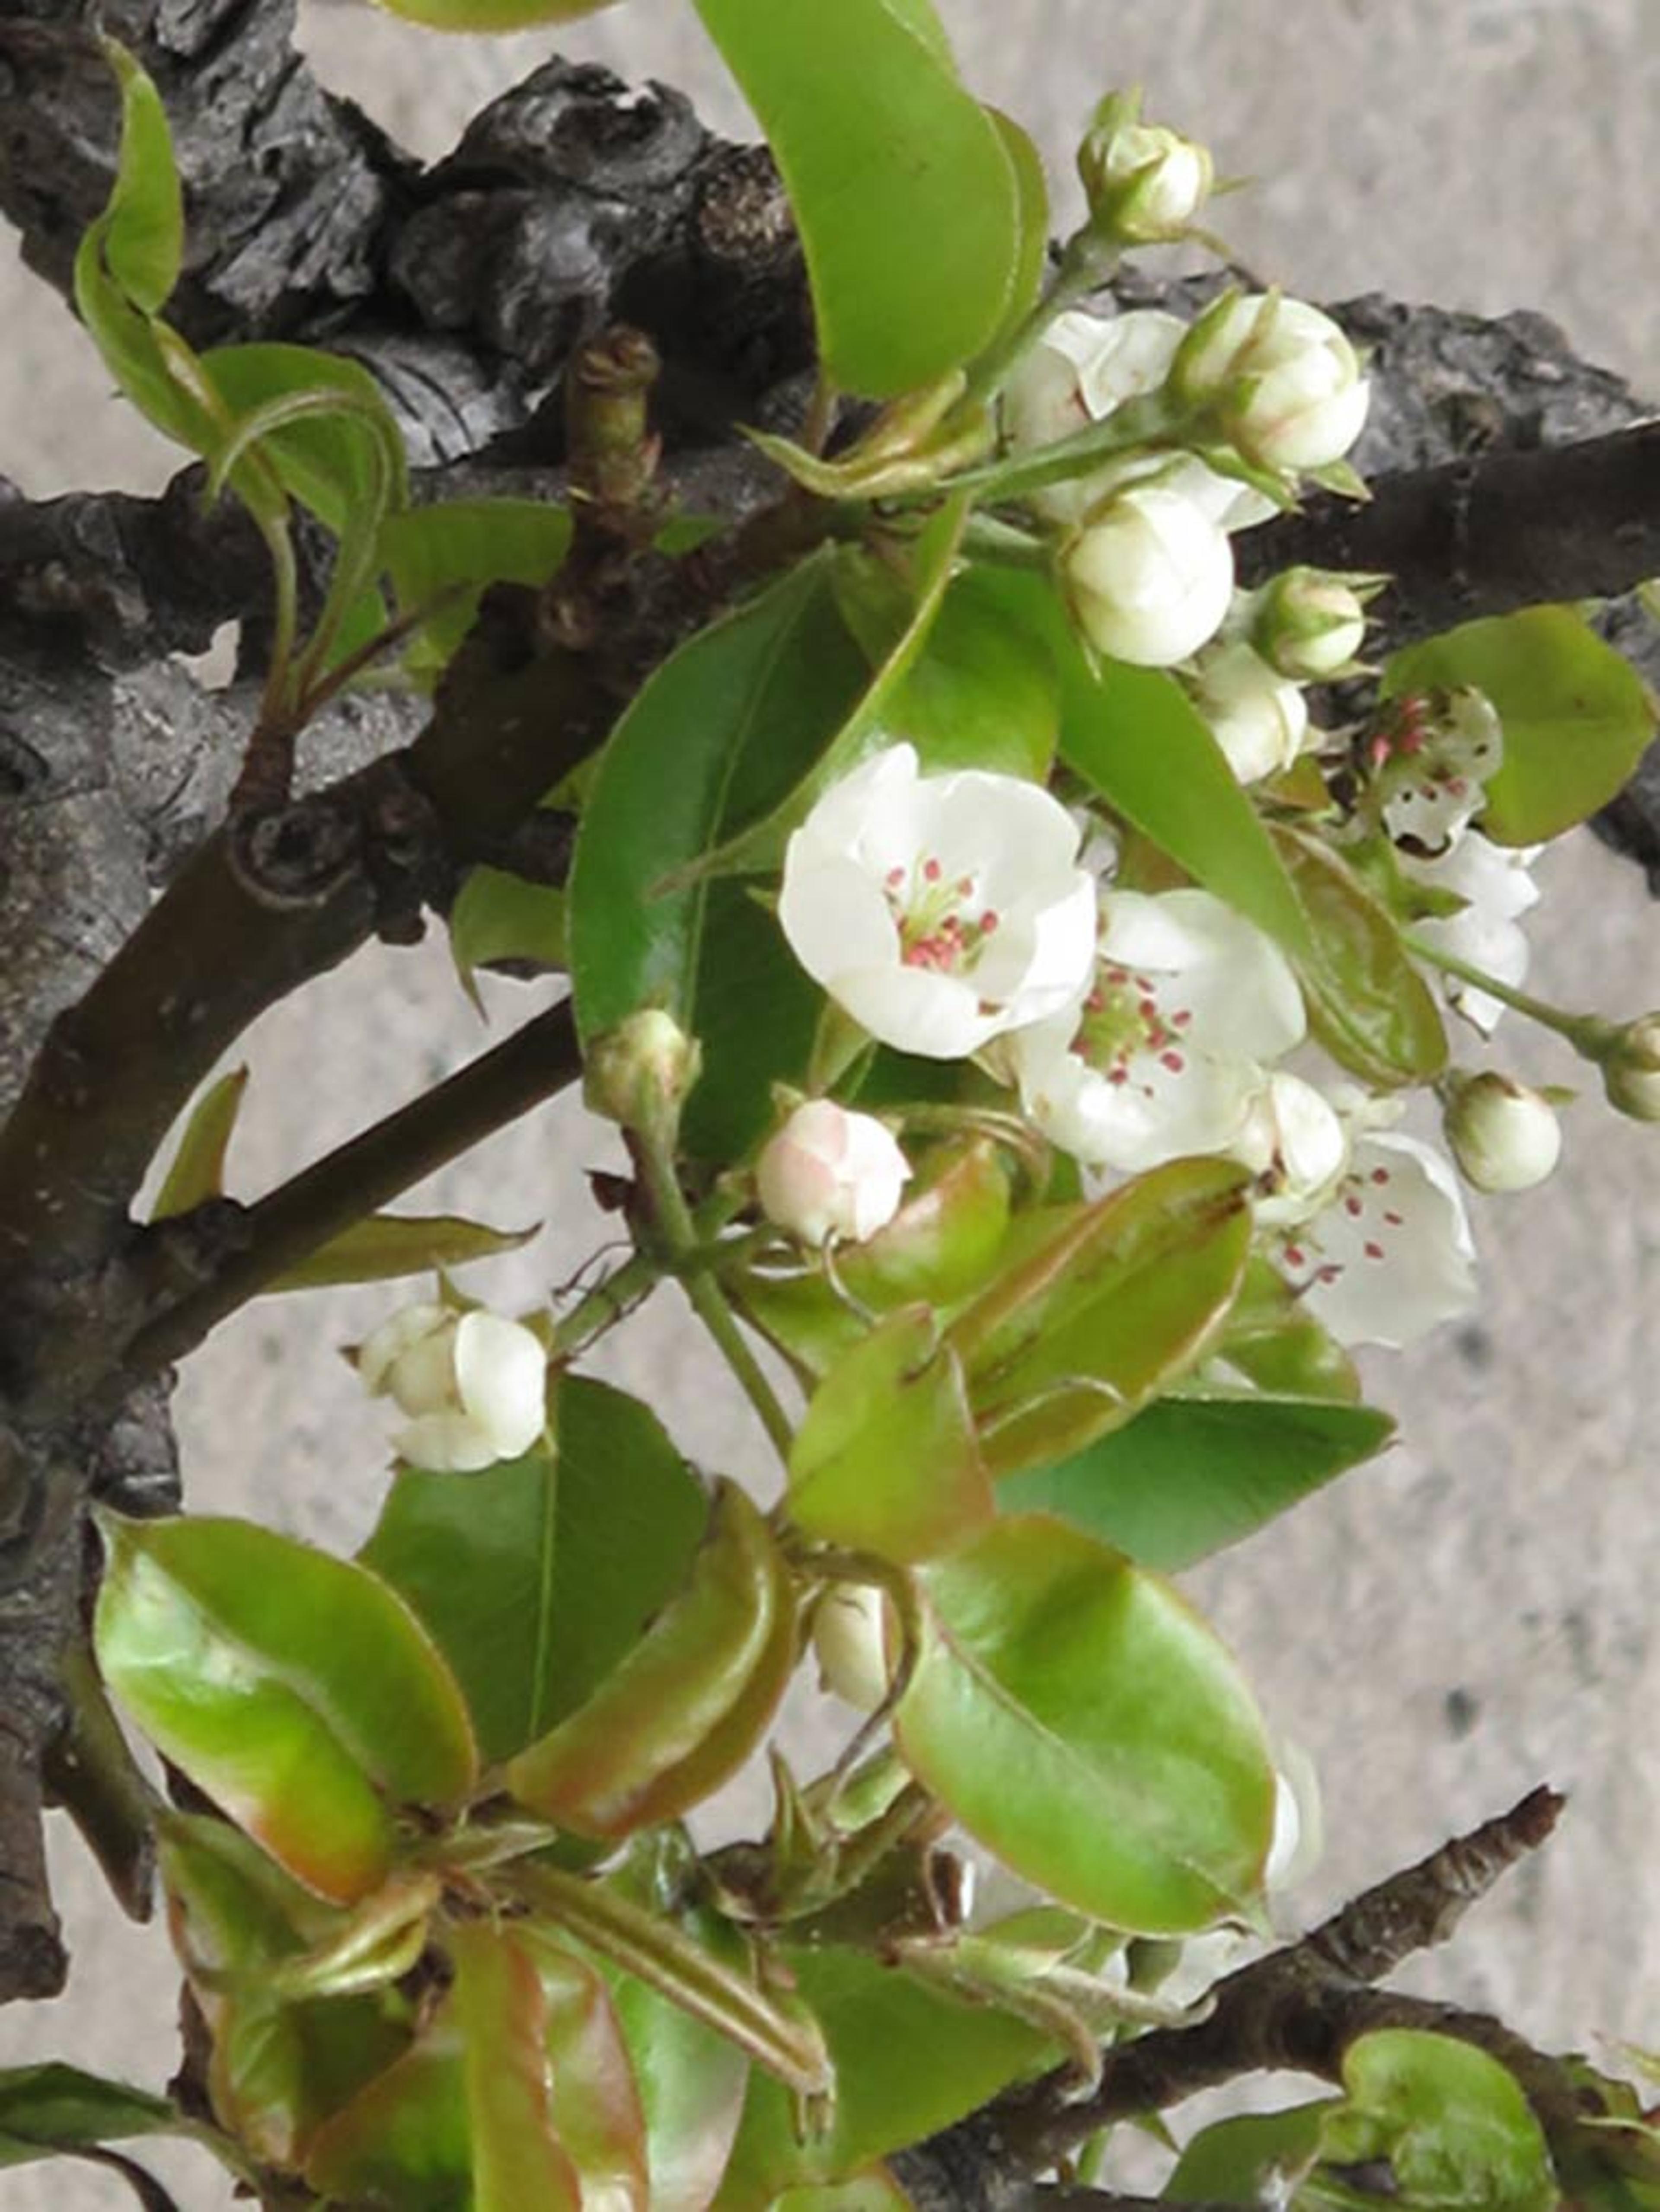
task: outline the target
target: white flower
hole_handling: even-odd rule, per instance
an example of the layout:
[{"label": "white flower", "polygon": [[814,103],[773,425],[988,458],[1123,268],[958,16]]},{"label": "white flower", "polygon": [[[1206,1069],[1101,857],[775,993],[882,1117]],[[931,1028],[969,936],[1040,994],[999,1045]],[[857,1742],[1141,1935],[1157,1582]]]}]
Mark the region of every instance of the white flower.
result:
[{"label": "white flower", "polygon": [[1498,1072],[1485,1071],[1458,1081],[1452,1090],[1444,1118],[1444,1133],[1459,1167],[1474,1187],[1487,1194],[1504,1194],[1532,1188],[1547,1178],[1557,1165],[1562,1146],[1560,1123],[1549,1101],[1535,1091]]},{"label": "white flower", "polygon": [[1302,750],[1308,727],[1307,707],[1298,684],[1278,673],[1250,644],[1236,640],[1219,645],[1203,657],[1195,675],[1195,699],[1239,781],[1248,785],[1291,765]]},{"label": "white flower", "polygon": [[880,1589],[866,1585],[837,1584],[825,1588],[812,1614],[812,1640],[819,1667],[820,1687],[861,1711],[874,1711],[887,1695],[891,1679],[885,1638],[886,1601]]},{"label": "white flower", "polygon": [[1396,842],[1408,839],[1428,853],[1439,852],[1456,841],[1486,802],[1485,785],[1503,763],[1503,731],[1501,720],[1483,693],[1468,688],[1426,695],[1405,695],[1387,702],[1367,746],[1387,832]]},{"label": "white flower", "polygon": [[973,770],[921,778],[913,747],[901,744],[877,755],[824,794],[787,847],[778,917],[800,964],[870,1035],[897,1048],[936,1059],[969,1056],[994,1037],[1051,1013],[1080,994],[1093,958],[1095,892],[1091,878],[1076,864],[1079,832],[1062,805],[1038,787],[1017,778]]},{"label": "white flower", "polygon": [[[1541,848],[1499,848],[1477,831],[1468,830],[1446,854],[1430,860],[1402,852],[1399,863],[1407,876],[1432,889],[1463,897],[1466,906],[1452,915],[1424,918],[1414,924],[1414,934],[1427,945],[1448,954],[1510,986],[1519,987],[1527,975],[1530,951],[1517,918],[1536,903],[1541,894],[1529,871]],[[1449,975],[1437,978],[1446,1001],[1484,1035],[1491,1035],[1505,1008],[1492,994]]]},{"label": "white flower", "polygon": [[1395,1349],[1468,1310],[1475,1297],[1474,1244],[1451,1164],[1432,1147],[1404,1135],[1373,1130],[1355,1134],[1347,1169],[1317,1214],[1282,1236],[1275,1255],[1281,1270],[1331,1334],[1344,1343],[1372,1342]]},{"label": "white flower", "polygon": [[373,1332],[356,1354],[361,1375],[372,1395],[390,1396],[410,1419],[392,1438],[398,1456],[420,1468],[471,1473],[526,1452],[542,1433],[545,1419],[546,1354],[531,1329],[484,1310],[459,1314],[436,1304],[418,1303],[404,1308]]},{"label": "white flower", "polygon": [[757,1185],[762,1206],[771,1221],[814,1246],[832,1236],[862,1243],[887,1224],[897,1211],[911,1170],[897,1142],[882,1122],[866,1115],[850,1112],[830,1099],[815,1099],[799,1106],[763,1148],[757,1165]]},{"label": "white flower", "polygon": [[1085,1164],[1137,1172],[1178,1157],[1225,1148],[1241,1133],[1262,1082],[1261,1063],[1291,1050],[1305,1034],[1304,1004],[1286,959],[1266,936],[1208,892],[1183,890],[1157,896],[1112,891],[1104,897],[1099,962],[1085,1004],[1018,1033],[1006,1048],[1026,1111],[1042,1132]]},{"label": "white flower", "polygon": [[1304,1220],[1318,1206],[1348,1161],[1348,1139],[1341,1117],[1323,1092],[1298,1076],[1276,1069],[1251,1100],[1245,1121],[1229,1146],[1232,1155],[1272,1186],[1256,1203],[1256,1219],[1264,1224]]},{"label": "white flower", "polygon": [[1186,400],[1215,402],[1228,437],[1243,457],[1264,467],[1295,471],[1325,467],[1345,455],[1365,425],[1370,392],[1353,347],[1337,325],[1311,305],[1275,295],[1232,295],[1217,301],[1194,325],[1172,366],[1171,384]]},{"label": "white flower", "polygon": [[1137,484],[1116,493],[1092,514],[1062,557],[1065,582],[1076,617],[1091,643],[1101,653],[1138,665],[1167,666],[1185,659],[1215,634],[1228,611],[1233,587],[1233,558],[1226,532],[1193,501],[1159,484]]}]

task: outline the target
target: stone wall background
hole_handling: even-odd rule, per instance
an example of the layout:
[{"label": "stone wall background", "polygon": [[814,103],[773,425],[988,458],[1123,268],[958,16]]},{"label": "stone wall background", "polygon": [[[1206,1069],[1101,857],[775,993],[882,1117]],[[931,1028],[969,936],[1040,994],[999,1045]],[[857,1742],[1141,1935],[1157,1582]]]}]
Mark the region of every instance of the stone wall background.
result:
[{"label": "stone wall background", "polygon": [[[1274,1724],[1315,1757],[1328,1797],[1327,1854],[1298,1901],[1306,1917],[1548,1778],[1572,1794],[1559,1837],[1411,1979],[1564,2044],[1604,2033],[1660,2041],[1660,1649],[1650,1597],[1660,1534],[1660,1155],[1655,1133],[1614,1122],[1589,1099],[1570,1120],[1566,1163],[1541,1192],[1475,1206],[1489,1297],[1476,1324],[1443,1345],[1378,1361],[1375,1389],[1405,1416],[1395,1450],[1192,1580],[1195,1595],[1245,1659]],[[1316,299],[1369,289],[1481,311],[1544,307],[1585,353],[1660,392],[1650,196],[1660,101],[1660,0],[940,0],[970,82],[1037,129],[1066,209],[1072,141],[1098,90],[1141,82],[1150,112],[1208,139],[1224,173],[1256,180],[1219,211],[1230,243],[1263,275]],[[261,1303],[222,1330],[186,1375],[179,1411],[191,1499],[350,1547],[374,1518],[380,1426],[334,1353],[388,1307],[375,1292]],[[415,954],[375,950],[262,1023],[246,1042],[254,1079],[233,1167],[250,1196],[480,1048],[480,1030],[435,944]],[[0,268],[0,469],[37,495],[77,485],[158,486],[174,465],[170,450],[106,397],[101,370],[61,306],[12,259]],[[158,2085],[173,2068],[173,1979],[161,1936],[121,1922],[70,1832],[54,1837],[58,1889],[76,1966],[67,2002],[0,2013],[0,2064],[58,2055]],[[303,33],[319,70],[418,152],[441,154],[477,105],[554,49],[553,35],[439,40],[346,0],[313,0]],[[608,1233],[571,1195],[578,1169],[613,1158],[605,1133],[563,1104],[506,1134],[422,1195],[515,1222],[560,1218],[488,1281],[501,1299],[544,1297]],[[1660,924],[1633,871],[1580,836],[1551,858],[1535,933],[1539,990],[1616,1012],[1660,1004]],[[763,1477],[765,1453],[666,1295],[606,1352],[612,1376],[670,1396],[676,1436],[703,1463]],[[685,88],[713,124],[740,134],[745,118],[684,0],[632,0],[567,31],[565,50]],[[113,2177],[61,2165],[0,2172],[0,2212],[96,2212],[131,2202]],[[157,2157],[189,2212],[228,2202],[216,2168],[186,2151]],[[1511,1026],[1499,1032],[1505,1065],[1571,1080],[1572,1072]],[[533,994],[500,988],[498,1024],[532,1011]]]}]

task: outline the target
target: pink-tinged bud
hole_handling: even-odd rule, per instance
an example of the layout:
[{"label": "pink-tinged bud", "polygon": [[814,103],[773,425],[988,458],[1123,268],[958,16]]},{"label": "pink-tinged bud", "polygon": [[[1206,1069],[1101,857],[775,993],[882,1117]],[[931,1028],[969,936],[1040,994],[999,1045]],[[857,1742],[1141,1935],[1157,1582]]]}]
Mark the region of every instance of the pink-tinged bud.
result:
[{"label": "pink-tinged bud", "polygon": [[1103,101],[1079,149],[1077,166],[1091,211],[1093,231],[1113,245],[1137,246],[1171,240],[1185,235],[1210,197],[1214,172],[1207,149],[1166,127],[1143,125],[1139,119],[1140,94],[1116,94]]},{"label": "pink-tinged bud", "polygon": [[1620,1112],[1640,1121],[1660,1122],[1660,1012],[1639,1018],[1618,1030],[1602,1060],[1605,1091],[1609,1102]]},{"label": "pink-tinged bud", "polygon": [[819,1245],[830,1237],[862,1243],[893,1219],[911,1170],[898,1144],[883,1124],[871,1116],[848,1111],[830,1100],[818,1098],[798,1107],[763,1149],[757,1165],[757,1194],[769,1219],[810,1244]]},{"label": "pink-tinged bud", "polygon": [[1234,292],[1221,298],[1194,324],[1171,365],[1171,388],[1183,401],[1210,407],[1219,432],[1243,458],[1264,468],[1284,471],[1321,469],[1341,460],[1358,436],[1366,416],[1370,390],[1352,344],[1336,324],[1310,305],[1271,295],[1246,296]]},{"label": "pink-tinged bud", "polygon": [[1228,611],[1233,587],[1233,557],[1226,533],[1195,501],[1171,489],[1144,483],[1115,495],[1096,511],[1062,557],[1065,586],[1077,621],[1091,645],[1104,655],[1139,665],[1168,666],[1187,659],[1217,633]]},{"label": "pink-tinged bud", "polygon": [[1555,1168],[1561,1151],[1560,1123],[1549,1102],[1540,1093],[1501,1073],[1489,1070],[1456,1082],[1444,1118],[1446,1137],[1462,1174],[1476,1189],[1494,1195],[1530,1188],[1544,1180]]}]

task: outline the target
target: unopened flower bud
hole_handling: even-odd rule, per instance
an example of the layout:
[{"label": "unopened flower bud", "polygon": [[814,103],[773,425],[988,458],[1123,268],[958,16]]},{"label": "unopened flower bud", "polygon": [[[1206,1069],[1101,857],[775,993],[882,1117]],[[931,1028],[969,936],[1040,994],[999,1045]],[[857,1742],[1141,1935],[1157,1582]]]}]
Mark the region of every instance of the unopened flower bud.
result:
[{"label": "unopened flower bud", "polygon": [[1213,163],[1207,149],[1168,128],[1143,125],[1139,119],[1140,94],[1115,94],[1102,102],[1078,153],[1078,168],[1090,208],[1094,232],[1117,245],[1144,245],[1183,237],[1208,200],[1213,183]]},{"label": "unopened flower bud", "polygon": [[701,1050],[666,1012],[646,1007],[595,1039],[587,1049],[584,1080],[584,1098],[591,1110],[631,1130],[672,1136],[682,1103],[697,1079],[701,1065]]},{"label": "unopened flower bud", "polygon": [[757,1187],[763,1207],[770,1220],[814,1246],[832,1236],[860,1243],[873,1236],[894,1218],[911,1170],[892,1133],[874,1117],[848,1111],[829,1099],[816,1099],[799,1106],[765,1146],[757,1164]]},{"label": "unopened flower bud", "polygon": [[1370,390],[1351,343],[1335,322],[1310,305],[1274,295],[1243,295],[1234,292],[1221,298],[1194,324],[1171,364],[1171,389],[1181,400],[1211,407],[1220,434],[1248,461],[1277,471],[1315,470],[1332,465],[1348,451],[1365,423]]},{"label": "unopened flower bud", "polygon": [[429,1471],[473,1472],[526,1453],[542,1433],[545,1418],[546,1354],[532,1329],[484,1310],[459,1313],[434,1303],[417,1303],[393,1315],[356,1350],[356,1364],[371,1395],[391,1397],[409,1419],[392,1439],[400,1458]]},{"label": "unopened flower bud", "polygon": [[891,1680],[885,1643],[886,1602],[880,1589],[866,1585],[836,1584],[824,1590],[812,1617],[812,1640],[819,1667],[820,1687],[863,1711],[874,1711],[887,1696]]},{"label": "unopened flower bud", "polygon": [[1444,1115],[1445,1134],[1462,1174],[1476,1189],[1494,1194],[1521,1191],[1541,1182],[1555,1168],[1562,1148],[1560,1121],[1549,1102],[1541,1094],[1498,1072],[1487,1071],[1456,1082]]},{"label": "unopened flower bud", "polygon": [[1617,1110],[1637,1120],[1651,1122],[1660,1121],[1660,1012],[1639,1018],[1617,1030],[1602,1061],[1606,1096]]},{"label": "unopened flower bud", "polygon": [[1132,486],[1108,500],[1092,516],[1063,556],[1064,579],[1078,622],[1091,644],[1103,653],[1134,665],[1164,667],[1186,659],[1214,635],[1226,615],[1233,586],[1233,560],[1226,533],[1195,503],[1176,491],[1152,484]]},{"label": "unopened flower bud", "polygon": [[1353,672],[1364,637],[1366,619],[1363,599],[1347,578],[1304,566],[1286,570],[1272,580],[1257,598],[1250,630],[1251,641],[1258,653],[1284,678],[1301,682],[1326,682]]},{"label": "unopened flower bud", "polygon": [[1248,785],[1289,767],[1302,750],[1308,727],[1308,708],[1297,684],[1280,675],[1248,642],[1234,639],[1206,653],[1197,672],[1195,697],[1239,782]]}]

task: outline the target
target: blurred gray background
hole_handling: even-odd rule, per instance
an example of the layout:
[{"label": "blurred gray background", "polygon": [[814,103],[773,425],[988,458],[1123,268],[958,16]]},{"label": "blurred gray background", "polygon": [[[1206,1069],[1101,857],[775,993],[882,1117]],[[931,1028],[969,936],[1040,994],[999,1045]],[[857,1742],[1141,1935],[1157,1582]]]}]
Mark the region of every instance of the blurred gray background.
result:
[{"label": "blurred gray background", "polygon": [[[1566,1164],[1540,1193],[1475,1204],[1487,1299],[1474,1327],[1376,1365],[1375,1391],[1404,1417],[1397,1449],[1192,1581],[1195,1595],[1243,1656],[1276,1728],[1314,1756],[1327,1798],[1327,1853],[1299,1899],[1305,1917],[1548,1778],[1572,1801],[1556,1840],[1412,1976],[1416,1985],[1497,2010],[1545,2043],[1660,2039],[1660,1645],[1650,1598],[1660,1558],[1660,1133],[1616,1121],[1588,1097],[1570,1115]],[[1208,140],[1223,173],[1253,181],[1218,210],[1228,241],[1264,276],[1316,300],[1367,289],[1484,311],[1543,307],[1584,352],[1660,395],[1651,184],[1660,143],[1660,0],[939,0],[970,83],[1036,130],[1067,213],[1072,141],[1100,90],[1140,82],[1149,112]],[[189,1492],[197,1509],[244,1511],[342,1548],[362,1538],[379,1503],[383,1429],[335,1353],[398,1302],[397,1291],[260,1303],[222,1331],[189,1369],[179,1403]],[[417,953],[373,951],[260,1024],[246,1044],[253,1074],[233,1187],[251,1196],[477,1049],[485,1038],[437,943]],[[307,9],[304,35],[319,70],[412,149],[437,156],[478,104],[556,47],[688,88],[712,123],[741,134],[745,118],[684,0],[633,0],[555,36],[442,40],[342,0]],[[119,406],[64,308],[13,261],[0,268],[0,469],[37,495],[71,487],[160,485],[177,457]],[[159,2087],[173,2066],[173,1978],[161,1933],[122,1923],[68,1832],[55,1836],[57,1878],[76,1967],[68,2002],[0,2013],[0,2064],[60,2055]],[[544,1297],[605,1240],[577,1171],[614,1158],[606,1134],[562,1105],[523,1125],[420,1195],[547,1231],[472,1287],[503,1304]],[[1660,1004],[1660,925],[1634,872],[1579,836],[1548,857],[1533,930],[1541,993],[1627,1013]],[[763,1447],[666,1296],[605,1349],[605,1371],[668,1399],[676,1437],[703,1464],[764,1474]],[[64,2166],[0,2173],[0,2212],[129,2203],[115,2178]],[[216,2168],[185,2151],[157,2158],[192,2212],[228,2201]],[[1573,1070],[1511,1023],[1494,1063],[1572,1081]],[[493,988],[496,1035],[545,995]]]}]

